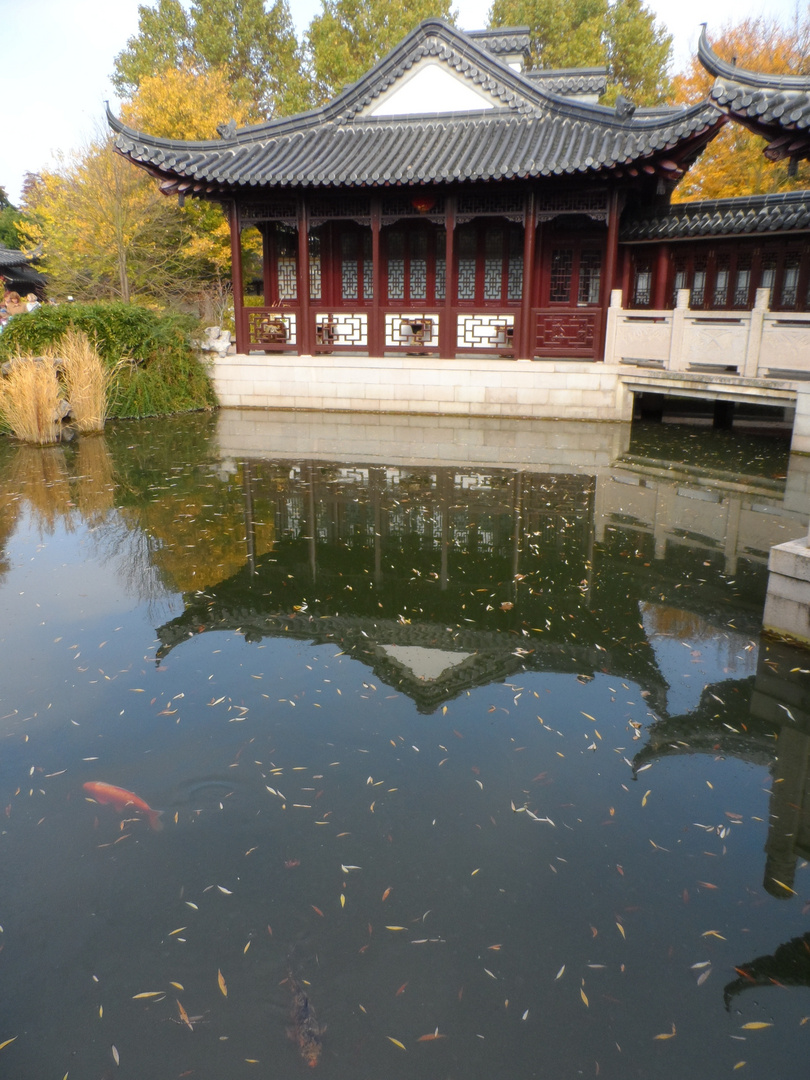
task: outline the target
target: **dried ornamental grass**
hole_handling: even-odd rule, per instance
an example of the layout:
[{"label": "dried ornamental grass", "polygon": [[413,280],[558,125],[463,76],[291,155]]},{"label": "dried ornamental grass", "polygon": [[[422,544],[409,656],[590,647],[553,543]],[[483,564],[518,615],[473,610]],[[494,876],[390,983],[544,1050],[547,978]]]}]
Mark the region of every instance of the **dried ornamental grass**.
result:
[{"label": "dried ornamental grass", "polygon": [[12,360],[8,374],[0,379],[0,415],[16,437],[24,441],[41,445],[55,443],[59,437],[61,425],[59,382],[53,363],[32,357],[17,357]]},{"label": "dried ornamental grass", "polygon": [[117,368],[106,365],[83,331],[71,327],[62,337],[58,346],[62,378],[74,423],[81,433],[99,432],[103,430],[108,413],[110,390]]}]

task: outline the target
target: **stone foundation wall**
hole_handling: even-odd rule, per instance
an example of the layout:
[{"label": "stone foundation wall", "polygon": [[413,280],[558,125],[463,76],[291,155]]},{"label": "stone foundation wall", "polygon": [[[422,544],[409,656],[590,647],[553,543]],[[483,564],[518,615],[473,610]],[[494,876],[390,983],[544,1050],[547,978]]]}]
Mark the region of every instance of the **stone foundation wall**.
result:
[{"label": "stone foundation wall", "polygon": [[618,381],[618,366],[580,362],[488,359],[440,360],[434,357],[355,357],[336,354],[327,356],[237,355],[218,357],[212,364],[213,381],[221,406],[235,408],[275,408],[518,418],[623,421],[632,419],[632,394]]}]

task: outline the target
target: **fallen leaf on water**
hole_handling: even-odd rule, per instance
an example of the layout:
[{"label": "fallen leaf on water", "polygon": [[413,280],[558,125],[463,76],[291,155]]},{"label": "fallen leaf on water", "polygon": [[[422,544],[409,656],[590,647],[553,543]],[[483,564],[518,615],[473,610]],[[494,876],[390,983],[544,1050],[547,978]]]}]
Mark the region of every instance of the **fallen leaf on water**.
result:
[{"label": "fallen leaf on water", "polygon": [[324,917],[323,913],[318,907],[314,905],[310,905],[313,910],[314,910],[316,914],[323,918]]},{"label": "fallen leaf on water", "polygon": [[407,980],[406,982],[401,985],[397,990],[394,996],[398,996],[402,994],[406,988],[408,984]]},{"label": "fallen leaf on water", "polygon": [[392,931],[403,931],[407,928],[403,926],[395,926],[391,925],[385,928]]},{"label": "fallen leaf on water", "polygon": [[671,1033],[666,1033],[658,1034],[654,1036],[654,1040],[666,1040],[671,1038],[675,1036],[676,1032],[675,1026],[673,1022]]},{"label": "fallen leaf on water", "polygon": [[775,883],[782,888],[793,895],[797,895],[796,891],[781,881],[775,878],[771,878]]},{"label": "fallen leaf on water", "polygon": [[345,894],[340,893],[340,904],[342,908],[345,907]]},{"label": "fallen leaf on water", "polygon": [[0,1044],[0,1051],[18,1038],[18,1035],[8,1039],[1,1043]]},{"label": "fallen leaf on water", "polygon": [[641,803],[642,807],[646,806],[647,801],[648,797],[651,793],[651,789],[648,789],[642,799]]},{"label": "fallen leaf on water", "polygon": [[391,892],[391,887],[387,887],[382,895],[382,902],[383,902],[387,899]]},{"label": "fallen leaf on water", "polygon": [[742,1025],[742,1030],[761,1030],[773,1026],[772,1022],[763,1022],[751,1021],[753,1022],[748,1022]]},{"label": "fallen leaf on water", "polygon": [[626,938],[626,934],[624,928],[621,923],[617,922],[616,921],[616,925],[623,938],[627,939]]},{"label": "fallen leaf on water", "polygon": [[704,932],[700,935],[704,937],[708,936],[712,936],[724,941],[728,940],[718,932],[714,930],[711,930]]},{"label": "fallen leaf on water", "polygon": [[133,1000],[149,998],[157,997],[164,993],[163,991],[155,991],[151,992],[143,992],[133,995]]},{"label": "fallen leaf on water", "polygon": [[117,1067],[120,1063],[120,1058],[119,1053],[114,1043],[111,1048],[112,1057]]},{"label": "fallen leaf on water", "polygon": [[738,1062],[734,1065],[733,1069],[736,1070],[746,1065],[746,1061],[743,1060]]},{"label": "fallen leaf on water", "polygon": [[557,973],[555,977],[555,981],[560,979],[562,976],[565,970],[565,964],[563,964]]},{"label": "fallen leaf on water", "polygon": [[193,1027],[190,1021],[187,1013],[180,1001],[176,999],[177,1003],[180,1020],[189,1027],[189,1029],[193,1031]]},{"label": "fallen leaf on water", "polygon": [[427,1034],[420,1036],[417,1040],[418,1042],[431,1041],[438,1039],[443,1039],[447,1037],[447,1036],[438,1032],[438,1029],[432,1033]]},{"label": "fallen leaf on water", "polygon": [[218,971],[218,982],[219,988],[223,996],[227,997],[227,987],[223,976],[220,969]]},{"label": "fallen leaf on water", "polygon": [[581,998],[584,1003],[586,1007],[589,1007],[589,1001],[583,989],[581,987],[580,992]]},{"label": "fallen leaf on water", "polygon": [[400,1041],[393,1037],[387,1036],[386,1038],[390,1041],[395,1045],[404,1050],[406,1050],[405,1045]]}]

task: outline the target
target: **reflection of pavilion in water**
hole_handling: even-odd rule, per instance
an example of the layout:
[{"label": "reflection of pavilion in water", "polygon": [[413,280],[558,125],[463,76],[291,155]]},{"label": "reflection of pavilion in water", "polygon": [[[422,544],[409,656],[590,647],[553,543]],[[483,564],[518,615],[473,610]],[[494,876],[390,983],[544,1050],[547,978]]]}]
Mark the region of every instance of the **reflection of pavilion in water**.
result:
[{"label": "reflection of pavilion in water", "polygon": [[[293,632],[312,641],[339,641],[429,711],[465,690],[529,668],[587,673],[602,669],[636,679],[651,692],[650,706],[664,712],[666,687],[645,631],[639,636],[639,610],[653,598],[658,613],[681,615],[684,607],[709,628],[726,623],[729,590],[713,575],[697,589],[677,594],[687,569],[721,557],[747,585],[734,600],[737,630],[758,636],[768,546],[783,538],[778,529],[793,512],[784,505],[785,483],[685,469],[674,475],[660,463],[618,462],[615,467],[577,472],[565,467],[566,446],[545,472],[491,468],[414,467],[248,459],[225,467],[240,475],[245,513],[246,561],[243,569],[202,594],[187,594],[185,613],[160,629],[162,656],[194,630],[237,628],[254,637]],[[275,542],[271,554],[257,557],[256,529],[271,517]],[[678,608],[657,602],[665,593],[679,598]],[[680,514],[686,528],[667,527]],[[733,526],[718,538],[718,523]]]},{"label": "reflection of pavilion in water", "polygon": [[769,766],[772,780],[769,809],[769,825],[763,886],[773,896],[784,899],[792,895],[796,862],[799,858],[810,859],[810,677],[810,658],[805,651],[772,642],[761,650],[755,679],[711,684],[704,689],[699,708],[690,714],[659,719],[649,727],[647,743],[634,759],[635,770],[653,760],[685,754],[701,753],[736,757],[749,762]]},{"label": "reflection of pavilion in water", "polygon": [[[409,695],[427,713],[470,688],[500,681],[528,668],[587,674],[606,666],[649,687],[661,704],[665,688],[649,650],[613,649],[616,639],[638,634],[637,613],[630,604],[624,617],[602,618],[593,596],[593,514],[595,477],[574,472],[524,473],[509,470],[284,464],[242,461],[239,471],[244,493],[247,557],[243,570],[203,593],[187,596],[184,614],[159,629],[161,658],[191,634],[210,629],[239,629],[250,639],[280,635],[339,644],[344,651],[367,664],[380,679]],[[259,506],[274,517],[276,543],[271,554],[257,558],[252,538]]]}]

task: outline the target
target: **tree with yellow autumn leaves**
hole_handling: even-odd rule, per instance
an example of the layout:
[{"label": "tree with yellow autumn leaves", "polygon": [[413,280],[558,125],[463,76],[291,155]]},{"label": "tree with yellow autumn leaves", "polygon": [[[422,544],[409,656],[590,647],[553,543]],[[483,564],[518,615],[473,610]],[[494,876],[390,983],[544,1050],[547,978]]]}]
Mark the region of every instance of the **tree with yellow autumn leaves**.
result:
[{"label": "tree with yellow autumn leaves", "polygon": [[[765,140],[735,123],[728,123],[709,145],[675,190],[674,201],[709,199],[810,188],[810,162],[801,162],[794,177],[789,176],[786,163],[771,164],[763,155]],[[722,58],[741,68],[771,74],[810,74],[810,3],[802,13],[798,7],[793,17],[786,24],[771,16],[748,18],[737,24],[727,23],[714,32],[709,28],[708,37],[713,50]],[[713,78],[694,56],[685,72],[674,79],[675,100],[691,103],[704,99],[710,94]]]},{"label": "tree with yellow autumn leaves", "polygon": [[[43,264],[53,295],[72,295],[85,300],[113,299],[129,301],[135,296],[158,302],[187,301],[210,285],[227,280],[230,270],[229,230],[220,206],[196,199],[181,207],[161,194],[153,181],[115,153],[109,133],[101,133],[80,151],[63,157],[56,169],[40,174],[24,195],[25,218],[19,227],[25,246],[43,246]],[[127,125],[161,136],[197,140],[216,137],[216,124],[232,117],[241,125],[250,121],[250,110],[231,95],[226,73],[220,68],[198,73],[186,65],[147,76],[121,112]]]}]

